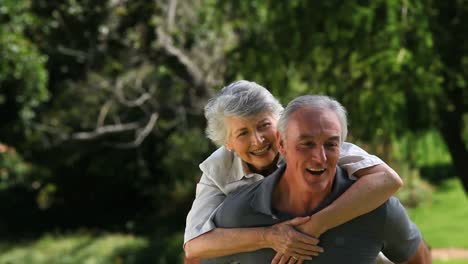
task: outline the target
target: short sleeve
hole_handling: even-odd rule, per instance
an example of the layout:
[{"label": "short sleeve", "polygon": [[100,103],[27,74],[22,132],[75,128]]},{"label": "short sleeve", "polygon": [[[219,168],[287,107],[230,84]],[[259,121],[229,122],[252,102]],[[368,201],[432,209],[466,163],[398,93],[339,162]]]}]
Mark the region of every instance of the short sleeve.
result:
[{"label": "short sleeve", "polygon": [[371,155],[361,148],[351,143],[343,142],[341,148],[341,155],[338,161],[338,166],[346,170],[351,179],[357,179],[353,175],[355,172],[361,169],[367,168],[378,165],[384,163],[381,159],[374,155]]},{"label": "short sleeve", "polygon": [[187,216],[186,225],[184,236],[184,244],[190,240],[207,232],[210,231],[216,227],[213,221],[214,213],[216,210],[226,197],[224,193],[217,187],[209,177],[204,173],[201,178],[201,179],[196,188],[196,196],[191,209]]},{"label": "short sleeve", "polygon": [[382,251],[388,259],[396,263],[404,262],[409,259],[414,255],[422,240],[422,237],[420,232],[416,226],[409,218],[404,208],[401,204],[398,199],[393,197],[388,200],[387,204],[386,217],[384,229],[384,246]]}]

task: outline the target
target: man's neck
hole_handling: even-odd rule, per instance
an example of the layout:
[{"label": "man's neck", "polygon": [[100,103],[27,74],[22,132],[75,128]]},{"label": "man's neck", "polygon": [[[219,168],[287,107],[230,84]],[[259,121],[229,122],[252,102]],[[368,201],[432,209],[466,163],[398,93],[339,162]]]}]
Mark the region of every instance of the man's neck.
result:
[{"label": "man's neck", "polygon": [[323,189],[314,189],[301,183],[295,182],[295,177],[285,171],[275,188],[273,195],[273,208],[278,211],[296,216],[303,216],[307,215],[321,204],[322,201],[330,194],[333,184],[333,180]]}]

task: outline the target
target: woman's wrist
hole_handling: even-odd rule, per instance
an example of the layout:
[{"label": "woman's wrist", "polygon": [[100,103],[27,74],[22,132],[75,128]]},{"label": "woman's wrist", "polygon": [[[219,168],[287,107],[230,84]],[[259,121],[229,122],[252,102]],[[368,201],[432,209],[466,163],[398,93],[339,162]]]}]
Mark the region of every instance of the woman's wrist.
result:
[{"label": "woman's wrist", "polygon": [[259,229],[261,240],[260,242],[262,246],[262,248],[273,248],[272,242],[273,240],[273,226],[268,226],[270,227],[262,227]]},{"label": "woman's wrist", "polygon": [[298,227],[298,229],[302,232],[317,238],[321,236],[324,232],[326,232],[329,228],[326,221],[322,221],[322,217],[317,214],[311,217],[309,221]]}]

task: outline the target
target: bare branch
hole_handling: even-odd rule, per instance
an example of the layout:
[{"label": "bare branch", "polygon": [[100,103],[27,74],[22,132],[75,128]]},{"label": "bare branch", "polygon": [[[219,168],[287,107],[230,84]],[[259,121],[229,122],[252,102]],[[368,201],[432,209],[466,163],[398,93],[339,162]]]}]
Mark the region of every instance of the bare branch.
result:
[{"label": "bare branch", "polygon": [[137,122],[133,122],[131,123],[111,125],[110,125],[99,127],[94,131],[88,132],[80,132],[74,133],[71,135],[71,139],[78,140],[90,140],[107,134],[118,133],[124,132],[127,131],[135,130],[139,128],[139,123]]},{"label": "bare branch", "polygon": [[133,100],[127,100],[124,95],[123,93],[123,89],[121,89],[117,88],[116,91],[117,98],[119,99],[119,102],[128,107],[138,107],[143,105],[147,100],[151,99],[151,95],[148,93],[144,93],[140,95],[137,99]]},{"label": "bare branch", "polygon": [[109,111],[112,104],[112,101],[108,101],[101,107],[97,121],[96,127],[101,127],[104,123],[106,117]]},{"label": "bare branch", "polygon": [[[117,98],[119,102],[128,107],[138,107],[143,105],[147,100],[151,99],[151,94],[146,92],[143,86],[143,81],[154,69],[154,67],[150,65],[144,65],[137,69],[138,70],[131,71],[121,78],[117,79],[115,93]],[[140,96],[136,99],[130,100],[125,97],[124,88],[130,84],[128,83],[132,83],[132,87],[142,92]]]},{"label": "bare branch", "polygon": [[199,67],[192,61],[188,55],[186,55],[184,51],[178,48],[173,45],[172,38],[160,27],[156,27],[156,31],[158,38],[160,44],[164,49],[167,52],[171,55],[177,57],[180,62],[185,66],[187,71],[193,79],[194,83],[198,86],[203,86],[203,74]]},{"label": "bare branch", "polygon": [[174,28],[174,22],[176,10],[177,4],[177,0],[169,0],[168,14],[167,19],[167,23],[169,32],[173,32],[172,31]]},{"label": "bare branch", "polygon": [[139,129],[142,131],[137,132],[136,139],[132,142],[127,143],[123,144],[117,144],[118,147],[129,148],[134,147],[138,147],[144,140],[152,130],[156,124],[157,120],[159,117],[158,113],[152,113],[150,119],[146,125],[143,129]]}]

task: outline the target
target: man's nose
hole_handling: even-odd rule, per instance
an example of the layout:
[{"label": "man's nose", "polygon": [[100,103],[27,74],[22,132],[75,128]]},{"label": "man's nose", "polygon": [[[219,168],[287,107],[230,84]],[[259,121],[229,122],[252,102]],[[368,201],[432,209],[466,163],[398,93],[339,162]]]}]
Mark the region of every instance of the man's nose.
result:
[{"label": "man's nose", "polygon": [[313,156],[314,160],[318,162],[323,164],[324,163],[327,161],[326,153],[325,151],[325,147],[322,145],[320,145],[315,148],[313,152]]}]

